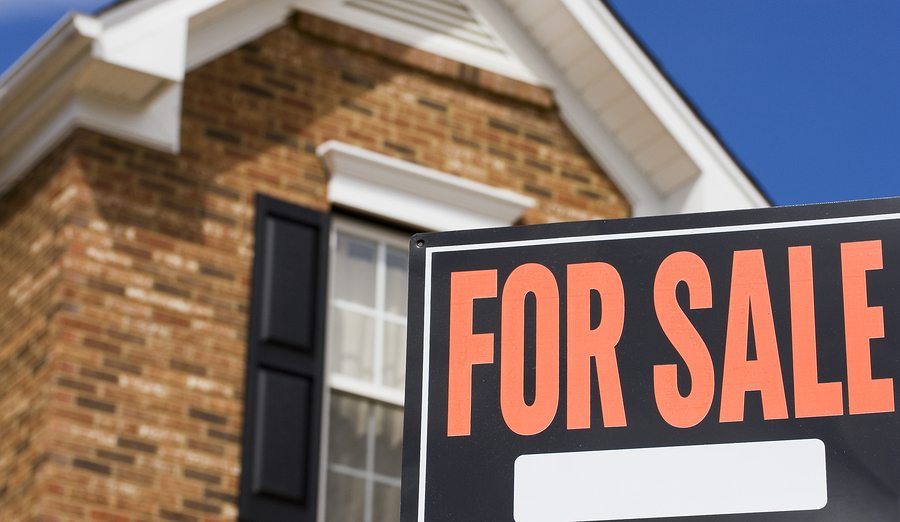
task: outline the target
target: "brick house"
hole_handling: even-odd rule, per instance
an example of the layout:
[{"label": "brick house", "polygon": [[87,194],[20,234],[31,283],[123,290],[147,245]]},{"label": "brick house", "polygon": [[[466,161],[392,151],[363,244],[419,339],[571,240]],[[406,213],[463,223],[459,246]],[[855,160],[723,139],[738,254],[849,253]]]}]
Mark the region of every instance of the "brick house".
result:
[{"label": "brick house", "polygon": [[0,511],[4,520],[396,520],[398,513],[405,340],[406,240],[411,232],[764,206],[768,201],[603,3],[595,0],[203,0],[135,0],[115,3],[97,14],[65,17],[0,79]]}]

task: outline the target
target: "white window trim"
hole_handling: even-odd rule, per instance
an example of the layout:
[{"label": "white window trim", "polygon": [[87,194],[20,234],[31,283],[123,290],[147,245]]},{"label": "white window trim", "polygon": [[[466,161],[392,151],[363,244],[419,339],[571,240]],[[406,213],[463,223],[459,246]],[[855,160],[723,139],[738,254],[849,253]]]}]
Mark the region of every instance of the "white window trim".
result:
[{"label": "white window trim", "polygon": [[392,221],[407,224],[424,230],[441,231],[508,226],[518,220],[525,211],[535,205],[534,199],[512,191],[494,187],[333,140],[319,145],[317,152],[330,172],[328,198],[331,203],[365,212]]},{"label": "white window trim", "polygon": [[403,407],[404,403],[404,392],[376,385],[357,379],[343,375],[330,373],[326,380],[330,389],[362,398],[379,402],[393,406]]}]

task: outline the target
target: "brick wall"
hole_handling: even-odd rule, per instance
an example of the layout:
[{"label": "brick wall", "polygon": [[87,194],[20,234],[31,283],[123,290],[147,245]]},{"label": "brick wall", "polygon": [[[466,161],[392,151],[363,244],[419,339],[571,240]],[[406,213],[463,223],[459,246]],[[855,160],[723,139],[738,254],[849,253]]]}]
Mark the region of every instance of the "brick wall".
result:
[{"label": "brick wall", "polygon": [[[336,139],[474,180],[532,195],[539,204],[522,218],[527,223],[627,215],[630,208],[599,167],[583,151],[558,118],[551,96],[546,91],[304,15],[279,29],[190,73],[185,81],[181,154],[172,156],[81,130],[12,192],[0,198],[0,237],[5,263],[0,276],[0,400],[10,403],[0,411],[0,469],[9,484],[0,484],[0,507],[20,519],[40,512],[49,520],[168,520],[235,519],[238,481],[246,325],[252,256],[253,195],[259,191],[315,209],[327,209],[327,175],[313,151],[320,142]],[[36,480],[32,465],[43,462]]]},{"label": "brick wall", "polygon": [[51,374],[55,373],[53,353],[58,331],[53,327],[64,308],[59,290],[63,259],[67,244],[66,231],[67,221],[77,191],[69,184],[80,168],[73,157],[71,142],[67,142],[42,162],[27,178],[0,200],[0,512],[5,520],[30,519],[41,511],[43,497],[41,483],[51,457],[47,445],[48,419],[47,409],[53,388],[66,385],[65,379],[53,384]]}]

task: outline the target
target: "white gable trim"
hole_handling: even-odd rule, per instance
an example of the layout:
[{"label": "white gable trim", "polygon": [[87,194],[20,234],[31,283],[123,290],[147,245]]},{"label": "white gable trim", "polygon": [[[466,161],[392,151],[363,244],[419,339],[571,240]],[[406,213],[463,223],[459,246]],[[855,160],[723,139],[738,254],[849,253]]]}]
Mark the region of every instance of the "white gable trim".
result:
[{"label": "white gable trim", "polygon": [[190,71],[237,48],[247,42],[252,41],[284,23],[291,11],[288,0],[274,0],[260,1],[244,0],[240,2],[223,2],[201,16],[194,16],[189,23],[186,56],[186,69]]},{"label": "white gable trim", "polygon": [[434,231],[456,230],[507,226],[516,222],[526,210],[535,206],[535,200],[512,191],[490,186],[333,140],[318,146],[317,153],[323,160],[330,174],[328,197],[330,202],[394,221]]}]

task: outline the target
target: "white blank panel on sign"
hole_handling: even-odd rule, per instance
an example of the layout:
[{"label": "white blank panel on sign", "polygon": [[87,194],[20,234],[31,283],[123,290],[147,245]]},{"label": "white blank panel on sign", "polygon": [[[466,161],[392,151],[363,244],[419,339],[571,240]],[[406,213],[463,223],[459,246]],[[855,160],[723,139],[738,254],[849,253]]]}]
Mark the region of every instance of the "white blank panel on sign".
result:
[{"label": "white blank panel on sign", "polygon": [[522,455],[515,461],[514,517],[517,522],[640,519],[642,518],[794,511],[821,509],[827,503],[825,449],[820,439],[797,440],[540,454]]}]

